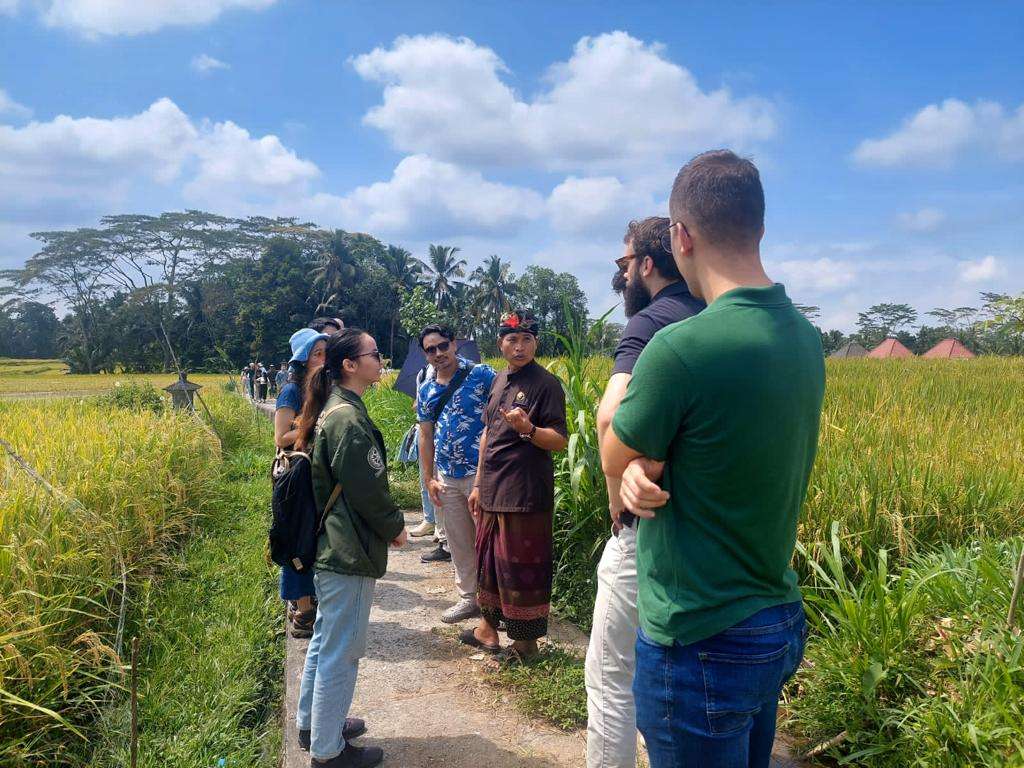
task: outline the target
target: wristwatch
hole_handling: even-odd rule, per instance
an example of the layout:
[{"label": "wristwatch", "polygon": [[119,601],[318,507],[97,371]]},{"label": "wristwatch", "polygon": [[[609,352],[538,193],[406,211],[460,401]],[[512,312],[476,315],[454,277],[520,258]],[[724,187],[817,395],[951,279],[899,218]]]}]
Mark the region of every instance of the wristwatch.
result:
[{"label": "wristwatch", "polygon": [[537,430],[537,426],[533,425],[531,430],[527,433],[520,433],[520,437],[524,440],[532,440]]}]

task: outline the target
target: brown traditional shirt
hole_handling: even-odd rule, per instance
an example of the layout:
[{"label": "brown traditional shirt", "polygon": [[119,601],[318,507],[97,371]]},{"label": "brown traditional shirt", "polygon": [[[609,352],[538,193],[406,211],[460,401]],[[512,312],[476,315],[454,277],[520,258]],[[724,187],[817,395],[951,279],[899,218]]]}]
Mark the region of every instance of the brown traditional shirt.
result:
[{"label": "brown traditional shirt", "polygon": [[501,409],[509,411],[518,406],[527,413],[531,422],[539,428],[551,428],[567,437],[565,394],[559,379],[535,361],[516,371],[502,370],[495,378],[484,415],[487,432],[480,486],[480,505],[486,511],[504,513],[552,513],[554,506],[554,467],[552,453],[522,438],[502,417]]}]

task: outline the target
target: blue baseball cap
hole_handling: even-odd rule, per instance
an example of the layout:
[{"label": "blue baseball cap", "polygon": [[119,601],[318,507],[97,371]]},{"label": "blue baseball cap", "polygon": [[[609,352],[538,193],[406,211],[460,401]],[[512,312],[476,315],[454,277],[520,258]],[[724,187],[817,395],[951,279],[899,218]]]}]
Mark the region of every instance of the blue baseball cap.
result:
[{"label": "blue baseball cap", "polygon": [[289,362],[299,362],[303,363],[307,362],[310,351],[317,342],[321,340],[326,340],[330,338],[328,335],[320,333],[310,328],[303,328],[296,332],[291,336],[289,341],[292,352],[292,356]]}]

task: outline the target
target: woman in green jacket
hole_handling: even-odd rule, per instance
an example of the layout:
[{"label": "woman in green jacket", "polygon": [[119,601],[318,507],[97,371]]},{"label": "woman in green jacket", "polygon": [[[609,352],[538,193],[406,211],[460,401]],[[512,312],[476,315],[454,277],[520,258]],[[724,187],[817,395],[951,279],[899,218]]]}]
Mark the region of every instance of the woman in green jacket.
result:
[{"label": "woman in green jacket", "polygon": [[319,604],[300,687],[297,723],[301,745],[310,749],[312,767],[365,768],[379,764],[384,759],[380,747],[360,748],[346,741],[365,730],[362,720],[346,719],[354,691],[359,661],[365,650],[367,629],[375,582],[387,569],[388,545],[399,547],[407,541],[404,519],[389,492],[385,446],[362,401],[363,392],[381,379],[380,355],[373,337],[357,329],[345,329],[328,340],[323,367],[309,379],[298,426],[304,445],[312,444],[311,463],[313,486],[317,507],[325,513],[319,536],[314,581]]}]

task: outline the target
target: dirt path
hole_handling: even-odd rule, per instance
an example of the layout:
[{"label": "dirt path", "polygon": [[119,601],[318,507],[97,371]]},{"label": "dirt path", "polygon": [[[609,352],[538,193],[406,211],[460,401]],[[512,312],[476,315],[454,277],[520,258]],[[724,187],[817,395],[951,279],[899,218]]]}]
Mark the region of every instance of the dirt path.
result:
[{"label": "dirt path", "polygon": [[[378,582],[370,618],[367,653],[360,666],[352,714],[367,719],[368,733],[357,743],[380,745],[386,752],[385,766],[412,768],[432,766],[450,768],[506,767],[547,768],[585,765],[583,733],[567,733],[533,722],[519,714],[505,695],[481,681],[481,661],[473,659],[473,651],[458,644],[447,625],[440,622],[440,613],[457,600],[451,564],[421,564],[420,555],[434,545],[429,540],[414,539],[402,550],[391,550],[388,573]],[[289,640],[286,676],[285,768],[308,767],[308,754],[297,749],[293,718],[306,641]],[[579,644],[583,636],[571,628],[559,627],[560,641]],[[414,526],[421,518],[419,511],[407,514],[407,522]]]}]

